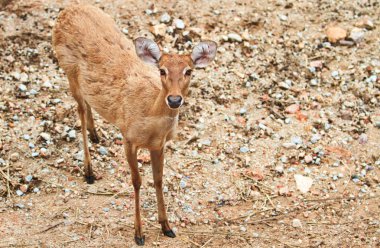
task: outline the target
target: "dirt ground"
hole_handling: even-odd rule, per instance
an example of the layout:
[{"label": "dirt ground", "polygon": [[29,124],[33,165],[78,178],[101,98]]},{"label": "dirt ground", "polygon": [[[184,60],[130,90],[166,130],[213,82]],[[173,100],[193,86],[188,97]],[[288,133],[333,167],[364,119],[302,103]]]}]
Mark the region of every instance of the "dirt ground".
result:
[{"label": "dirt ground", "polygon": [[[353,1],[292,1],[227,1],[223,0],[161,1],[106,1],[88,1],[113,16],[122,31],[131,39],[143,35],[156,40],[166,52],[190,52],[193,45],[204,39],[215,40],[219,45],[216,61],[205,70],[197,70],[192,79],[190,95],[180,113],[177,139],[167,145],[164,185],[169,220],[177,235],[175,239],[164,237],[158,227],[155,192],[147,150],[139,153],[140,171],[143,176],[142,199],[142,214],[147,247],[380,247],[380,2],[367,0]],[[99,180],[88,186],[82,178],[83,155],[80,128],[75,102],[70,94],[66,77],[58,65],[51,47],[51,31],[58,13],[71,1],[25,1],[4,1],[0,14],[0,247],[134,247],[133,232],[133,189],[118,130],[96,114],[96,126],[101,138],[100,144],[92,144],[90,149],[94,168]],[[347,32],[337,42],[325,32],[330,26]],[[174,25],[174,19],[181,19],[186,26],[182,29]],[[168,12],[170,20],[161,17]]]}]

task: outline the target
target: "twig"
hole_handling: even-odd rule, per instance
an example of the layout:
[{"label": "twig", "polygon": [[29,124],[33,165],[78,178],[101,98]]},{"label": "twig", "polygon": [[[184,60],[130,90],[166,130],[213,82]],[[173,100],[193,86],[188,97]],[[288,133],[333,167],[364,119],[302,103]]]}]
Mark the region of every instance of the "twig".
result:
[{"label": "twig", "polygon": [[214,237],[211,237],[209,240],[204,243],[201,247],[202,248],[206,247],[207,244],[211,242]]},{"label": "twig", "polygon": [[59,222],[41,231],[36,234],[39,234],[44,232],[48,232],[47,231],[52,229],[64,223],[62,220],[61,222]]}]

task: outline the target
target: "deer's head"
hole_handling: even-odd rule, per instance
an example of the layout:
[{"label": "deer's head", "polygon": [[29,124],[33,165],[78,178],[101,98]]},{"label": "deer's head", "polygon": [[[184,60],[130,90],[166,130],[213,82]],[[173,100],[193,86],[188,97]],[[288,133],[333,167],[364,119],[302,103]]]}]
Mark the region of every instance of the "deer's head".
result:
[{"label": "deer's head", "polygon": [[158,67],[161,77],[162,87],[166,94],[166,102],[169,108],[174,109],[178,108],[184,103],[184,98],[187,94],[192,73],[195,68],[203,68],[212,62],[216,54],[217,46],[215,42],[211,41],[202,41],[194,47],[192,53],[187,55],[169,54],[162,54],[157,44],[153,41],[143,37],[135,39],[135,47],[137,55],[144,61]]}]

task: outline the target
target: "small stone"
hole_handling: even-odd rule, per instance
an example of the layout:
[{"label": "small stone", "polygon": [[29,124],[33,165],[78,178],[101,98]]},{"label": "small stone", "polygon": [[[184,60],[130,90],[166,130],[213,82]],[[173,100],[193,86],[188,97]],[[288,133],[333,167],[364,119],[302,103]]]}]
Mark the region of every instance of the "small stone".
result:
[{"label": "small stone", "polygon": [[228,39],[229,40],[235,42],[242,42],[242,37],[238,34],[234,33],[230,33],[227,35]]},{"label": "small stone", "polygon": [[298,219],[293,219],[292,222],[292,226],[295,228],[302,228],[302,224],[300,220]]},{"label": "small stone", "polygon": [[20,91],[25,92],[27,91],[27,87],[23,84],[20,84],[18,87]]},{"label": "small stone", "polygon": [[79,161],[84,161],[84,154],[83,150],[82,150],[78,152],[74,155],[74,159],[78,160]]},{"label": "small stone", "polygon": [[111,210],[108,208],[103,208],[104,213],[105,212],[109,212]]},{"label": "small stone", "polygon": [[23,136],[24,140],[29,140],[31,138],[30,135],[26,134]]},{"label": "small stone", "polygon": [[100,148],[99,146],[98,152],[102,155],[107,155],[108,153],[108,151],[105,147],[101,146]]},{"label": "small stone", "polygon": [[161,15],[160,20],[160,22],[165,23],[166,23],[170,22],[171,18],[169,14],[165,12],[165,13]]},{"label": "small stone", "polygon": [[122,31],[126,36],[129,32],[128,28],[123,28]]},{"label": "small stone", "polygon": [[338,41],[346,38],[347,36],[347,31],[344,29],[340,27],[336,26],[331,26],[326,29],[326,34],[329,42],[334,43],[338,42]]},{"label": "small stone", "polygon": [[31,182],[33,178],[33,176],[31,175],[27,175],[25,178],[26,183],[27,182]]},{"label": "small stone", "polygon": [[39,152],[33,152],[32,155],[32,157],[36,157],[39,156]]},{"label": "small stone", "polygon": [[313,157],[310,155],[306,155],[304,159],[307,164],[311,163],[313,161]]},{"label": "small stone", "polygon": [[241,108],[239,112],[241,114],[239,115],[243,115],[246,114],[247,110],[246,108]]},{"label": "small stone", "polygon": [[364,39],[365,33],[363,29],[357,28],[353,28],[350,33],[349,39],[350,37],[355,43],[359,43],[360,42]]},{"label": "small stone", "polygon": [[166,28],[167,28],[165,24],[158,24],[151,27],[151,32],[156,36],[164,36],[166,32]]},{"label": "small stone", "polygon": [[22,209],[25,208],[25,205],[21,203],[17,203],[16,205],[15,203],[15,207]]},{"label": "small stone", "polygon": [[70,130],[68,134],[68,137],[71,139],[75,139],[76,137],[76,131],[74,130]]},{"label": "small stone", "polygon": [[253,238],[259,238],[260,236],[260,234],[255,232],[252,234]]},{"label": "small stone", "polygon": [[322,137],[318,134],[314,134],[311,138],[310,142],[313,144],[317,143],[321,138]]},{"label": "small stone", "polygon": [[314,79],[316,78],[310,80],[310,85],[313,86],[318,86],[318,79]]},{"label": "small stone", "polygon": [[39,188],[34,188],[33,191],[34,193],[38,193],[40,191]]},{"label": "small stone", "polygon": [[290,87],[287,83],[283,82],[280,82],[279,85],[280,88],[285,89],[290,89]]},{"label": "small stone", "polygon": [[247,230],[247,228],[243,226],[240,226],[240,231],[242,232],[246,232]]},{"label": "small stone", "polygon": [[356,22],[355,26],[360,28],[364,28],[368,30],[370,30],[374,29],[374,24],[371,18],[367,16],[364,16],[362,19],[357,22]]},{"label": "small stone", "polygon": [[294,176],[296,183],[297,189],[301,191],[303,193],[307,193],[311,187],[313,183],[313,179],[312,178],[303,176],[299,174],[295,174]]},{"label": "small stone", "polygon": [[333,71],[332,70],[331,75],[333,78],[338,78],[339,76],[339,71]]},{"label": "small stone", "polygon": [[292,149],[297,147],[294,143],[290,142],[287,142],[282,144],[283,147],[288,149]]},{"label": "small stone", "polygon": [[300,110],[300,106],[297,104],[293,104],[289,106],[285,109],[285,112],[290,114],[294,114]]},{"label": "small stone", "polygon": [[90,193],[95,194],[99,191],[98,190],[97,186],[93,185],[91,185],[89,186],[87,191]]},{"label": "small stone", "polygon": [[16,153],[12,153],[10,156],[10,160],[13,162],[14,162],[18,161],[20,157],[19,153],[15,152]]},{"label": "small stone", "polygon": [[302,138],[298,136],[292,136],[291,138],[291,142],[296,145],[301,145],[303,142]]},{"label": "small stone", "polygon": [[51,88],[52,86],[51,82],[48,80],[46,80],[42,85],[42,87],[47,88]]},{"label": "small stone", "polygon": [[178,29],[183,29],[185,28],[185,24],[184,24],[183,20],[179,19],[174,19],[173,22],[174,26]]},{"label": "small stone", "polygon": [[280,14],[278,16],[281,21],[287,21],[288,19],[288,17],[286,15]]},{"label": "small stone", "polygon": [[360,144],[366,144],[368,141],[368,136],[364,133],[362,133],[359,137],[358,141],[359,141]]},{"label": "small stone", "polygon": [[41,133],[40,135],[45,141],[49,142],[51,139],[51,138],[50,134],[49,134],[45,132]]},{"label": "small stone", "polygon": [[186,180],[185,179],[181,179],[180,184],[180,186],[182,189],[186,187],[187,183],[186,185]]},{"label": "small stone", "polygon": [[28,185],[24,184],[20,186],[20,190],[24,193],[26,193],[28,189]]},{"label": "small stone", "polygon": [[25,194],[20,190],[16,190],[16,194],[19,196],[21,196]]},{"label": "small stone", "polygon": [[249,148],[244,146],[245,147],[241,147],[240,150],[239,148],[240,152],[245,153],[249,152]]}]

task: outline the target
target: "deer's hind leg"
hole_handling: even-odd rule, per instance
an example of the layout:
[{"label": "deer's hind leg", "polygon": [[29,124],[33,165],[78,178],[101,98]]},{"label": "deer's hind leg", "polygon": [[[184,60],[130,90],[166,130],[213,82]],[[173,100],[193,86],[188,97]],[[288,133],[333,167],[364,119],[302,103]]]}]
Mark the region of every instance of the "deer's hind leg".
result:
[{"label": "deer's hind leg", "polygon": [[[89,150],[88,145],[87,131],[88,119],[89,115],[90,115],[92,120],[92,114],[88,114],[91,110],[88,105],[83,98],[79,88],[78,77],[78,73],[74,73],[68,73],[68,79],[70,84],[70,88],[74,98],[78,104],[78,112],[81,123],[81,130],[83,138],[84,163],[84,167],[85,179],[88,184],[94,184],[95,178],[92,168]],[[93,125],[93,119],[92,122],[90,125]]]},{"label": "deer's hind leg", "polygon": [[87,120],[87,129],[89,132],[89,137],[92,142],[98,144],[99,142],[99,137],[96,131],[94,121],[92,114],[92,111],[90,106],[86,101],[87,112],[86,110],[87,116],[86,114]]}]

